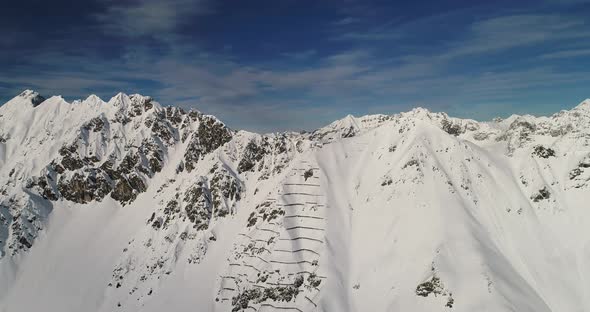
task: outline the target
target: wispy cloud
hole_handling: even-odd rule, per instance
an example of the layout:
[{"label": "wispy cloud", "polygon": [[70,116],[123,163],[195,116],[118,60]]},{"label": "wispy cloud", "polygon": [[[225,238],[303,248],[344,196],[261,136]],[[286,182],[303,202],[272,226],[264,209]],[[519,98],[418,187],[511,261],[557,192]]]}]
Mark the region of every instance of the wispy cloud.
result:
[{"label": "wispy cloud", "polygon": [[148,35],[158,35],[162,33],[170,33],[178,26],[186,22],[189,17],[198,15],[209,14],[213,11],[210,4],[207,0],[171,0],[167,1],[151,0],[142,0],[130,2],[111,0],[102,0],[106,7],[106,11],[94,14],[95,19],[100,23],[103,30],[110,34],[132,37],[136,37]]},{"label": "wispy cloud", "polygon": [[314,56],[318,53],[315,49],[310,49],[308,50],[301,51],[295,52],[286,52],[282,54],[283,56],[297,60],[304,60]]},{"label": "wispy cloud", "polygon": [[339,26],[348,25],[354,24],[360,22],[361,20],[360,18],[352,17],[348,16],[350,17],[343,18],[334,22],[333,21],[333,25]]},{"label": "wispy cloud", "polygon": [[546,44],[569,40],[589,38],[590,32],[584,20],[556,15],[510,15],[487,19],[475,23],[470,27],[470,31],[464,39],[456,42],[443,56],[447,58],[487,53],[497,52],[514,48],[530,46],[536,44]]},{"label": "wispy cloud", "polygon": [[570,58],[583,57],[590,56],[590,49],[577,49],[573,50],[565,50],[541,55],[540,58],[547,59],[555,59]]}]

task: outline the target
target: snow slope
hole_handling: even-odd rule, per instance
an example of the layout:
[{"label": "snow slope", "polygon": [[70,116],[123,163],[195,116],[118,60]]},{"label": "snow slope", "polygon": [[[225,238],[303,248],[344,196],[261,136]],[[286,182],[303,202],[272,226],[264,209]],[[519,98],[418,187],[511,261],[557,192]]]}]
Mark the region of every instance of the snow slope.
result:
[{"label": "snow slope", "polygon": [[94,96],[67,104],[60,96],[45,99],[29,89],[0,107],[0,312],[11,311],[375,311],[590,311],[590,290],[590,209],[590,100],[549,117],[519,116],[488,122],[460,119],[419,108],[395,115],[348,116],[312,133],[262,134],[231,130],[214,117],[160,105],[148,96],[119,94],[106,102]]}]

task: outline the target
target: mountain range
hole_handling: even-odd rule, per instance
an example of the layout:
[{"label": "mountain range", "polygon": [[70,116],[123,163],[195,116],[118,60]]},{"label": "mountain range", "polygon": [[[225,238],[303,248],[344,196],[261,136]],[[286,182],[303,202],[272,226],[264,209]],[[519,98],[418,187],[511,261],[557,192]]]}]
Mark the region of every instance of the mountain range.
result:
[{"label": "mountain range", "polygon": [[59,96],[46,98],[28,89],[0,107],[0,311],[300,311],[498,311],[539,312],[590,311],[590,100],[548,117],[516,116],[485,122],[455,118],[421,108],[394,115],[347,116],[313,132],[256,133],[231,129],[214,116],[162,105],[149,96],[118,94],[106,102],[94,95],[69,103]]}]

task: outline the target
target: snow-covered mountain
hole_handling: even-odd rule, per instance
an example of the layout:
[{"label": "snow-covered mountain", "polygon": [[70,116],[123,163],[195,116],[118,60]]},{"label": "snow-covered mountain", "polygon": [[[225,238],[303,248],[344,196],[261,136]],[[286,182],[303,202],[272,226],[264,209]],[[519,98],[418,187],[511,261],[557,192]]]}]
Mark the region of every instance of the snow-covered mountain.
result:
[{"label": "snow-covered mountain", "polygon": [[455,118],[419,108],[395,115],[350,116],[310,133],[259,134],[229,129],[215,117],[171,107],[163,107],[148,96],[119,94],[106,102],[93,95],[84,100],[69,103],[57,96],[46,99],[29,89],[0,107],[0,312],[37,311],[532,311],[590,311],[590,104],[590,100],[549,117],[515,116],[487,123]]}]

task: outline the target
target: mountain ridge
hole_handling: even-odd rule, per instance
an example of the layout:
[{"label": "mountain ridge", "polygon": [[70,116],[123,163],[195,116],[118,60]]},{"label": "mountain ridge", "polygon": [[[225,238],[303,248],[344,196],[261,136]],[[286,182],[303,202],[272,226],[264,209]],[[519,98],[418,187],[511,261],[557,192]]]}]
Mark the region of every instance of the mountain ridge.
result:
[{"label": "mountain ridge", "polygon": [[[7,102],[6,104],[10,103],[20,98],[29,99],[33,105],[35,107],[48,100],[63,102],[71,105],[84,103],[88,104],[90,103],[116,105],[122,105],[126,106],[127,100],[122,99],[135,97],[142,98],[160,106],[158,102],[154,101],[152,97],[135,93],[130,95],[120,92],[107,101],[105,101],[95,94],[90,94],[85,100],[79,99],[69,102],[65,101],[59,94],[48,98],[43,97],[36,91],[30,89],[26,89],[17,96]],[[409,111],[391,115],[379,114],[373,114],[356,117],[350,114],[334,121],[330,124],[311,131],[317,131],[323,128],[333,127],[347,123],[349,128],[353,124],[358,129],[359,120],[362,125],[362,120],[383,118],[387,116],[393,116],[400,115],[422,119],[427,118],[431,119],[438,114],[442,114],[445,117],[450,118],[445,112],[433,112],[426,108],[420,107],[415,107]],[[569,112],[590,109],[590,98],[587,98],[569,110],[562,110],[549,116],[522,115],[514,114],[505,119],[497,117],[490,121],[479,121],[474,119],[450,117],[457,120],[463,120],[467,122],[484,123],[491,123],[496,120],[509,120],[521,118],[551,118]],[[282,133],[280,132],[260,133],[258,134]],[[213,115],[208,115],[220,120]],[[161,106],[165,108],[173,106]],[[285,132],[293,132],[291,131],[282,131]]]}]

